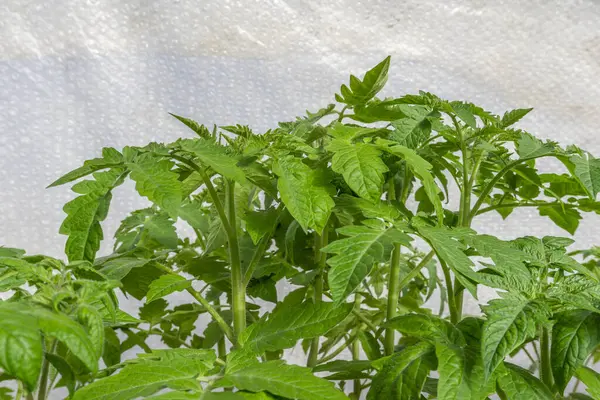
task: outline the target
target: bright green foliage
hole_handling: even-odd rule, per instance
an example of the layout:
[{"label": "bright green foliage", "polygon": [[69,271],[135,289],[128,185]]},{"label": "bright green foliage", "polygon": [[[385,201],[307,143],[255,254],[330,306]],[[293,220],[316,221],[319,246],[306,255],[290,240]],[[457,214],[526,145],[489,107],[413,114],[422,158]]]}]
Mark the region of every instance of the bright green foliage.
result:
[{"label": "bright green foliage", "polygon": [[146,296],[146,300],[148,303],[172,293],[183,290],[191,286],[191,282],[179,275],[174,275],[168,274],[162,276],[150,284],[148,292]]},{"label": "bright green foliage", "polygon": [[358,143],[354,144],[341,140],[334,140],[328,145],[328,150],[334,153],[332,160],[332,170],[343,175],[346,182],[355,193],[364,198],[375,202],[381,199],[381,190],[384,179],[383,173],[387,172],[388,168],[383,162],[380,157],[381,152],[372,145],[364,143]]},{"label": "bright green foliage", "polygon": [[131,177],[136,183],[136,189],[141,195],[146,197],[172,216],[177,216],[181,201],[181,186],[177,174],[171,171],[173,167],[173,163],[166,159],[162,159],[149,153],[144,153],[127,165],[131,170]]},{"label": "bright green foliage", "polygon": [[590,154],[587,154],[579,156],[577,155],[570,158],[570,160],[574,165],[574,173],[589,194],[591,198],[596,199],[597,195],[600,191],[600,160],[595,158]]},{"label": "bright green foliage", "polygon": [[483,361],[486,373],[491,374],[507,355],[511,353],[529,339],[534,337],[539,323],[544,323],[549,313],[544,304],[530,299],[514,296],[496,300],[492,300],[483,310],[487,317],[486,321],[483,327],[484,333],[481,344]]},{"label": "bright green foliage", "polygon": [[528,371],[520,367],[505,362],[502,370],[499,375],[498,380],[498,385],[508,398],[518,400],[552,400],[554,397],[551,391],[539,380]]},{"label": "bright green foliage", "polygon": [[113,169],[108,171],[94,173],[95,180],[83,181],[73,186],[73,191],[81,195],[65,205],[63,209],[67,215],[60,229],[60,233],[68,236],[65,248],[65,252],[71,262],[81,260],[93,261],[103,238],[103,233],[100,223],[106,218],[112,195],[111,190],[122,182],[122,169]]},{"label": "bright green foliage", "polygon": [[182,351],[168,350],[150,354],[126,364],[124,368],[116,374],[93,383],[76,392],[73,400],[127,400],[150,395],[164,388],[197,391],[202,390],[196,378],[205,374],[209,371],[215,360],[214,352],[199,350]]},{"label": "bright green foliage", "polygon": [[300,159],[292,156],[285,156],[278,160],[273,170],[279,177],[277,186],[282,200],[292,215],[304,230],[311,228],[318,232],[322,232],[333,208],[334,202],[330,195],[330,188],[323,170],[313,170]]},{"label": "bright green foliage", "polygon": [[367,396],[367,400],[388,399],[398,399],[405,400],[418,398],[424,384],[428,371],[427,360],[426,356],[433,352],[433,346],[427,343],[419,343],[394,354],[389,358],[383,361],[381,366],[378,372],[373,379],[372,387]]},{"label": "bright green foliage", "polygon": [[275,395],[282,396],[286,398],[302,400],[313,400],[316,398],[324,400],[342,400],[347,398],[343,393],[334,388],[333,384],[323,379],[314,376],[309,369],[283,363],[282,361],[271,361],[265,363],[257,364],[225,375],[224,379],[218,383],[223,386],[234,386],[239,389],[257,392],[265,390]]},{"label": "bright green foliage", "polygon": [[178,142],[182,149],[192,154],[199,159],[202,164],[211,168],[226,178],[232,179],[242,184],[246,182],[244,171],[237,166],[237,160],[233,157],[226,153],[226,149],[208,140],[197,139],[193,140],[187,139]]},{"label": "bright green foliage", "polygon": [[388,258],[394,243],[408,244],[411,238],[393,226],[387,226],[375,220],[364,221],[364,225],[356,226],[347,226],[338,230],[339,235],[349,236],[334,242],[322,249],[323,252],[337,254],[327,261],[331,268],[329,275],[329,284],[334,301],[339,303],[345,300],[347,296],[353,292],[368,274],[374,264],[379,260],[383,260]]},{"label": "bright green foliage", "polygon": [[[152,399],[161,400],[332,400],[353,399],[385,400],[600,399],[600,375],[592,369],[600,358],[600,249],[580,250],[570,237],[528,235],[529,221],[521,224],[525,235],[514,239],[496,225],[485,226],[486,234],[477,233],[481,216],[492,211],[509,220],[518,208],[529,208],[571,235],[577,232],[584,215],[600,214],[600,163],[593,155],[574,145],[544,140],[518,127],[531,108],[515,109],[498,116],[470,102],[445,100],[429,92],[378,98],[389,76],[389,56],[359,79],[354,75],[335,97],[337,101],[260,133],[241,123],[209,128],[187,117],[171,115],[191,130],[188,138],[121,149],[103,148],[102,154],[56,180],[50,187],[71,183],[76,197],[64,206],[65,219],[59,231],[66,236],[65,261],[0,246],[0,400],[11,398],[48,400],[61,388],[73,400]],[[129,212],[113,234],[112,253],[97,256],[104,233],[101,225],[106,218],[114,190],[129,177],[149,206]],[[481,304],[481,316],[465,316],[466,303],[471,313],[474,299]],[[292,355],[295,360],[305,357],[306,367],[284,363]],[[138,299],[121,310],[119,298]],[[545,165],[547,156],[561,163]]]},{"label": "bright green foliage", "polygon": [[576,372],[577,377],[587,386],[587,392],[595,399],[600,398],[600,374],[591,369],[587,367],[580,367]]},{"label": "bright green foliage", "polygon": [[7,303],[0,306],[0,319],[2,322],[0,325],[0,366],[7,373],[19,379],[31,390],[35,387],[41,370],[43,354],[42,349],[41,333],[37,325],[37,321],[34,316],[20,312],[20,307]]},{"label": "bright green foliage", "polygon": [[587,358],[600,343],[600,315],[594,312],[582,310],[566,311],[558,315],[557,322],[553,325],[552,334],[552,370],[555,381],[561,391],[564,391],[568,383],[577,370],[583,365]]},{"label": "bright green foliage", "polygon": [[335,307],[333,303],[319,303],[305,302],[294,307],[293,312],[285,308],[277,310],[266,318],[254,324],[241,334],[240,344],[246,349],[256,353],[262,353],[266,351],[276,351],[294,346],[297,341],[303,338],[311,338],[322,335],[340,323],[349,314],[351,309],[350,305],[344,305]]},{"label": "bright green foliage", "polygon": [[364,104],[375,96],[384,86],[387,81],[390,62],[390,57],[388,57],[366,73],[362,81],[353,75],[350,78],[350,87],[343,85],[341,87],[341,96],[336,94],[336,100],[339,102],[354,106]]}]

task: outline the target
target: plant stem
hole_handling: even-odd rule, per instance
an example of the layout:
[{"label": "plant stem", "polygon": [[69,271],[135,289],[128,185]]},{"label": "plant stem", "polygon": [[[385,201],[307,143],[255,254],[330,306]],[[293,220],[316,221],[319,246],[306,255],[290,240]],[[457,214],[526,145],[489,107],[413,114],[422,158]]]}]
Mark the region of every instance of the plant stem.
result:
[{"label": "plant stem", "polygon": [[444,278],[446,283],[448,303],[450,312],[450,318],[452,323],[455,324],[458,322],[458,317],[455,303],[455,299],[452,281],[449,269],[445,262],[439,259],[440,264],[442,268],[444,274]]},{"label": "plant stem", "polygon": [[350,336],[344,344],[340,346],[334,351],[330,354],[325,356],[318,360],[317,361],[315,365],[318,365],[329,361],[333,359],[338,355],[341,353],[356,340],[358,339],[358,331],[356,331]]},{"label": "plant stem", "polygon": [[237,233],[235,201],[235,182],[227,180],[227,196],[228,218],[231,231],[228,236],[230,264],[231,268],[232,300],[233,322],[234,328],[235,344],[237,344],[237,339],[246,326],[246,287],[243,272],[241,266]]},{"label": "plant stem", "polygon": [[540,377],[543,383],[552,391],[554,383],[553,381],[552,368],[550,353],[550,347],[549,332],[547,327],[541,327],[540,344],[541,351],[540,360]]},{"label": "plant stem", "polygon": [[[388,297],[386,319],[389,321],[397,316],[397,310],[399,295],[400,271],[401,244],[395,244],[392,254],[388,285]],[[395,329],[391,328],[386,328],[385,334],[384,345],[385,354],[390,355],[394,353],[395,339]]]},{"label": "plant stem", "polygon": [[[44,357],[42,365],[41,375],[40,380],[38,392],[38,400],[45,400],[47,396],[48,384],[48,378],[50,366],[48,359]],[[46,343],[47,347],[47,353],[54,353],[56,345],[56,340],[49,339]]]},{"label": "plant stem", "polygon": [[[203,306],[219,326],[224,333],[233,344],[234,341],[234,337],[232,329],[212,305],[197,291],[190,287],[185,290]],[[156,267],[169,274],[178,275],[176,272],[165,266],[159,263],[155,263]]]},{"label": "plant stem", "polygon": [[[360,359],[360,342],[356,340],[352,342],[351,346],[352,360],[356,361]],[[361,390],[362,392],[361,383],[361,379],[353,379],[353,395],[356,400],[360,400]],[[361,306],[362,296],[356,292],[355,296],[354,307],[356,309],[360,309]],[[357,333],[360,329],[360,326],[356,326]]]},{"label": "plant stem", "polygon": [[[318,273],[315,279],[314,294],[314,300],[315,304],[322,302],[324,273],[327,255],[320,250],[328,244],[328,228],[327,223],[321,235],[315,234],[315,251],[314,258],[318,268]],[[307,367],[314,367],[317,362],[318,352],[320,337],[316,337],[312,339],[307,362]]]}]

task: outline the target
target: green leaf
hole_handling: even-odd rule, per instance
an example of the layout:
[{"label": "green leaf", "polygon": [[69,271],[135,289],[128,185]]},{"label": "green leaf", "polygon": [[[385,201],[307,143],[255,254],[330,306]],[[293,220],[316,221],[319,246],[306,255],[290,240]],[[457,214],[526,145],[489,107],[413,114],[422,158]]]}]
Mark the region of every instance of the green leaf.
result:
[{"label": "green leaf", "polygon": [[394,354],[385,360],[380,371],[375,376],[372,381],[372,385],[367,395],[367,400],[378,400],[383,399],[406,400],[419,399],[426,378],[429,372],[429,368],[425,360],[425,356],[433,352],[433,347],[430,343],[421,342]]},{"label": "green leaf", "polygon": [[343,175],[344,179],[350,188],[361,197],[374,202],[381,200],[384,178],[383,174],[389,170],[380,158],[382,152],[370,144],[364,143],[351,143],[340,139],[331,141],[327,149],[334,153],[332,160],[332,170]]},{"label": "green leaf", "polygon": [[224,177],[235,181],[244,185],[247,181],[244,171],[237,165],[238,160],[226,152],[226,148],[208,140],[200,139],[185,139],[178,142],[183,150],[191,153],[200,160],[202,164],[208,166]]},{"label": "green leaf", "polygon": [[[171,392],[164,393],[157,395],[146,398],[149,400],[196,400],[200,399],[201,393],[196,392],[171,391]],[[222,397],[214,396],[212,395],[218,393],[207,393],[201,396],[203,400],[217,399],[221,399],[226,400],[228,397]],[[232,400],[243,400],[243,398],[236,397],[231,397]],[[235,394],[231,393],[232,396],[235,396]]]},{"label": "green leaf", "polygon": [[464,383],[466,362],[463,349],[456,345],[439,343],[435,345],[436,351],[436,355],[438,359],[438,366],[439,380],[437,390],[438,400],[452,400],[462,398],[459,394]]},{"label": "green leaf", "polygon": [[320,233],[323,229],[335,204],[330,195],[332,188],[322,169],[312,169],[301,161],[302,159],[291,156],[284,156],[274,161],[273,170],[279,177],[277,185],[282,200],[290,213],[306,232],[309,227]]},{"label": "green leaf", "polygon": [[144,266],[151,261],[147,259],[140,259],[132,257],[120,257],[104,261],[99,267],[99,272],[104,275],[107,279],[112,280],[116,280],[120,281],[131,272],[132,269],[136,268],[140,268]]},{"label": "green leaf", "polygon": [[93,261],[103,238],[103,233],[100,223],[106,218],[112,196],[111,190],[122,182],[121,177],[122,171],[114,169],[104,172],[94,172],[95,181],[83,181],[73,186],[73,191],[82,195],[65,204],[63,210],[67,215],[60,228],[59,233],[68,236],[65,248],[65,252],[70,262],[81,260]]},{"label": "green leaf", "polygon": [[401,332],[404,336],[416,338],[429,342],[434,345],[438,361],[439,380],[438,385],[438,398],[442,400],[463,398],[458,396],[466,374],[465,356],[463,349],[466,343],[461,332],[448,321],[431,315],[421,314],[407,314],[392,319],[383,326],[391,327]]},{"label": "green leaf", "polygon": [[522,159],[532,159],[550,155],[558,155],[558,148],[555,142],[550,141],[544,142],[530,134],[525,132],[523,132],[518,140],[516,144],[516,150],[521,160]]},{"label": "green leaf", "polygon": [[62,357],[56,354],[50,353],[45,353],[45,357],[61,376],[61,381],[67,388],[70,396],[72,396],[75,390],[76,378],[74,373],[71,367],[66,360]]},{"label": "green leaf", "polygon": [[477,126],[475,117],[473,112],[473,108],[471,104],[455,101],[450,103],[453,112],[465,123],[472,128],[476,128]]},{"label": "green leaf", "polygon": [[[90,337],[83,327],[65,315],[51,312],[45,309],[37,308],[31,308],[23,312],[38,318],[39,329],[46,335],[54,337],[65,345],[75,357],[76,357],[84,364],[86,368],[92,372],[96,372],[98,368],[98,361],[101,354],[92,342]],[[99,335],[95,331],[93,335]]]},{"label": "green leaf", "polygon": [[501,120],[500,125],[502,128],[506,128],[514,124],[520,120],[531,111],[534,109],[532,108],[528,108],[526,109],[516,109],[509,111],[505,112]]},{"label": "green leaf", "polygon": [[407,314],[393,318],[385,323],[383,327],[391,327],[399,331],[404,335],[430,342],[433,344],[439,343],[448,344],[456,344],[463,346],[465,342],[459,330],[448,321],[432,315],[422,314]]},{"label": "green leaf", "polygon": [[382,149],[403,159],[416,177],[420,180],[428,197],[434,206],[439,223],[443,221],[444,214],[442,205],[438,194],[440,191],[439,187],[436,185],[434,177],[431,173],[432,165],[420,156],[413,150],[401,145],[397,145],[387,146],[392,142],[380,139],[376,142]]},{"label": "green leaf", "polygon": [[552,329],[552,340],[551,357],[552,369],[555,382],[561,392],[563,392],[578,368],[582,366],[589,355],[600,343],[600,315],[589,311],[581,310],[574,310],[558,314],[556,317],[557,320]]},{"label": "green leaf", "polygon": [[205,126],[200,124],[195,121],[188,118],[176,115],[172,113],[168,113],[172,116],[181,122],[193,131],[202,138],[211,140],[212,136],[209,130]]},{"label": "green leaf", "polygon": [[278,221],[278,212],[276,208],[270,208],[266,210],[247,211],[243,217],[242,217],[246,223],[246,229],[254,244],[257,244],[261,238],[272,233],[273,232]]},{"label": "green leaf", "polygon": [[576,155],[569,158],[570,161],[574,164],[573,173],[592,199],[596,199],[597,195],[600,191],[600,159],[595,158],[590,154],[588,153],[583,155]]},{"label": "green leaf", "polygon": [[339,102],[354,106],[364,104],[375,96],[385,85],[387,81],[390,62],[390,57],[388,57],[371,69],[372,70],[367,71],[362,81],[353,75],[350,78],[350,88],[345,85],[341,85],[341,95],[336,95],[336,100]]},{"label": "green leaf", "polygon": [[515,365],[508,363],[504,363],[504,367],[501,372],[497,382],[499,386],[509,399],[514,400],[551,400],[555,399],[552,393],[540,380],[535,377],[528,371]]},{"label": "green leaf", "polygon": [[103,353],[104,341],[105,337],[104,335],[105,331],[103,319],[102,315],[94,308],[86,305],[80,305],[77,314],[78,321],[85,327],[91,342],[96,352],[96,360],[100,359]]},{"label": "green leaf", "polygon": [[559,203],[555,203],[555,204],[539,206],[538,209],[541,216],[548,216],[556,225],[573,235],[579,226],[579,222],[582,218],[579,212],[575,209]]},{"label": "green leaf", "polygon": [[335,303],[338,304],[342,302],[355,290],[368,274],[375,263],[387,260],[395,243],[406,245],[410,242],[411,238],[393,226],[387,226],[378,220],[366,220],[363,225],[343,227],[337,230],[338,234],[349,237],[334,241],[322,249],[323,252],[337,254],[326,261],[331,267],[328,276],[329,286]]},{"label": "green leaf", "polygon": [[180,208],[182,197],[182,192],[181,183],[178,178],[178,174],[172,171],[173,167],[173,162],[164,158],[156,156],[150,153],[144,153],[131,162],[126,165],[131,171],[131,177],[136,183],[136,189],[140,195],[144,196],[164,210],[171,216],[176,217]]},{"label": "green leaf", "polygon": [[519,296],[511,296],[490,301],[488,305],[482,308],[487,317],[483,327],[482,348],[482,355],[486,374],[491,374],[504,359],[527,340],[536,336],[538,323],[544,322],[549,314],[549,310],[545,304]]},{"label": "green leaf", "polygon": [[152,215],[145,220],[143,225],[144,229],[143,234],[144,235],[154,240],[166,248],[173,249],[177,248],[178,238],[174,225],[174,221],[165,212]]},{"label": "green leaf", "polygon": [[97,158],[85,161],[84,165],[64,175],[49,185],[47,188],[53,187],[65,184],[73,181],[97,171],[118,166],[123,162],[123,155],[113,148],[103,148],[102,152],[103,156],[102,158]]},{"label": "green leaf", "polygon": [[175,292],[184,290],[191,287],[191,281],[186,280],[185,278],[179,275],[171,274],[166,274],[151,283],[149,287],[149,290],[146,296],[146,302],[148,303],[168,295]]},{"label": "green leaf", "polygon": [[398,144],[414,150],[418,149],[430,136],[432,127],[430,121],[423,115],[421,119],[405,118],[392,122],[392,126],[396,129],[389,138],[399,143]]},{"label": "green leaf", "polygon": [[197,380],[197,376],[202,376],[211,369],[216,358],[213,350],[179,349],[157,350],[150,354],[143,355],[128,364],[118,373],[102,379],[97,380],[77,391],[72,400],[127,400],[149,396],[164,388],[169,388],[177,390],[190,390],[201,391],[201,386]]},{"label": "green leaf", "polygon": [[216,384],[220,386],[234,386],[239,389],[255,392],[267,391],[275,395],[298,400],[343,400],[348,398],[343,393],[334,388],[333,384],[324,379],[314,376],[310,369],[293,365],[288,365],[281,361],[270,361],[261,363],[224,375],[226,376]]},{"label": "green leaf", "polygon": [[474,265],[468,256],[464,253],[465,247],[461,242],[455,239],[461,239],[475,233],[472,230],[464,228],[451,229],[444,227],[432,227],[419,224],[416,228],[421,236],[428,241],[435,251],[439,258],[445,262],[455,273],[457,278],[466,289],[477,299],[477,293],[476,286],[472,281],[478,282],[478,274],[472,269]]},{"label": "green leaf", "polygon": [[590,368],[586,367],[580,367],[576,372],[576,377],[584,383],[587,387],[587,392],[595,399],[600,398],[600,374]]},{"label": "green leaf", "polygon": [[470,235],[463,238],[470,246],[474,247],[481,256],[485,257],[489,257],[494,261],[495,265],[494,270],[505,276],[509,275],[516,278],[528,281],[531,279],[531,274],[523,262],[530,259],[527,254],[514,247],[510,242],[504,241],[490,235]]},{"label": "green leaf", "polygon": [[37,320],[35,316],[23,312],[22,308],[19,304],[13,303],[0,302],[0,366],[6,373],[16,377],[23,382],[29,391],[33,391],[36,386],[42,365],[43,356],[42,339]]},{"label": "green leaf", "polygon": [[247,328],[240,336],[239,341],[243,348],[248,349],[256,353],[262,353],[266,351],[274,351],[293,347],[298,340],[313,338],[324,334],[344,320],[353,308],[351,304],[336,306],[332,303],[323,302],[316,304],[310,301],[291,307],[280,307],[272,314]]}]

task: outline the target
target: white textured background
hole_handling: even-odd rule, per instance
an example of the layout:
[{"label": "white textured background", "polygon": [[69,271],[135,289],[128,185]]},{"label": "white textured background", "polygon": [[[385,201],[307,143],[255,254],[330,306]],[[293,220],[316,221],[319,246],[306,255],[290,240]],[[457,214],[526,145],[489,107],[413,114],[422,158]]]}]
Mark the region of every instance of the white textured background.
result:
[{"label": "white textured background", "polygon": [[[361,1],[260,0],[233,1],[155,0],[1,0],[0,13],[0,244],[61,257],[65,238],[56,234],[63,217],[62,206],[71,196],[68,187],[44,189],[46,185],[65,172],[98,155],[102,146],[142,145],[150,141],[170,141],[188,132],[166,112],[189,116],[205,124],[249,124],[259,131],[327,104],[350,73],[359,74],[391,53],[392,65],[384,96],[426,90],[447,98],[470,100],[499,114],[508,108],[536,107],[520,126],[542,137],[577,144],[600,156],[600,95],[600,4],[599,0],[535,1],[395,1],[371,0]],[[505,222],[493,215],[478,219],[475,229],[508,238],[524,235],[567,234],[526,208],[515,213]],[[108,238],[127,212],[144,204],[127,185],[117,191],[105,226]],[[597,233],[598,216],[587,214],[577,233],[578,248],[600,243]]]}]

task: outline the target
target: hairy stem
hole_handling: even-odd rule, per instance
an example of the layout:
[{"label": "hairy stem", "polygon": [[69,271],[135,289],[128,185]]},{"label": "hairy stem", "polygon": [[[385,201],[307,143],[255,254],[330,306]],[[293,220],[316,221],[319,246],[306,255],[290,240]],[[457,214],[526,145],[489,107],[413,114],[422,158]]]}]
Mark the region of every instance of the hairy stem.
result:
[{"label": "hairy stem", "polygon": [[[47,397],[47,392],[49,388],[48,385],[48,377],[50,368],[50,364],[47,358],[44,356],[42,367],[40,380],[38,392],[38,397],[37,395],[38,400],[45,400]],[[46,343],[47,347],[47,351],[49,354],[54,352],[56,347],[56,340],[49,339]]]},{"label": "hairy stem", "polygon": [[[388,299],[386,313],[387,322],[397,316],[397,309],[399,297],[400,269],[400,264],[401,248],[400,244],[395,244],[392,254],[388,285]],[[390,355],[394,353],[395,339],[395,329],[386,327],[384,344],[385,354]]]},{"label": "hairy stem", "polygon": [[[224,333],[233,344],[234,341],[234,337],[232,329],[212,305],[197,291],[189,286],[186,290],[189,294],[203,306],[219,326]],[[159,263],[155,263],[156,267],[169,274],[178,275],[176,272],[165,266]]]},{"label": "hairy stem", "polygon": [[[360,359],[360,342],[356,340],[351,344],[352,361],[353,360],[355,361]],[[361,383],[361,379],[353,379],[353,395],[356,400],[360,400],[361,390],[362,392]],[[362,296],[359,293],[355,294],[354,309],[360,309],[362,300]],[[355,328],[359,331],[360,329],[360,325]]]},{"label": "hairy stem", "polygon": [[450,313],[450,318],[452,323],[454,324],[458,323],[458,316],[456,307],[455,302],[455,298],[452,281],[449,269],[445,262],[440,259],[439,260],[444,274],[444,278],[446,283],[448,304]]},{"label": "hairy stem", "polygon": [[544,327],[541,328],[540,343],[541,352],[540,357],[540,377],[542,381],[548,388],[552,390],[554,384],[552,372],[552,367],[550,353],[550,340],[548,328]]},{"label": "hairy stem", "polygon": [[[323,290],[323,282],[327,256],[326,253],[321,252],[321,249],[327,245],[328,241],[328,229],[327,223],[321,235],[315,234],[315,262],[318,267],[318,273],[315,279],[314,294],[314,300],[315,304],[322,302]],[[315,367],[317,361],[320,337],[316,337],[312,339],[307,362],[307,367]]]},{"label": "hairy stem", "polygon": [[233,322],[234,328],[235,342],[237,345],[237,339],[246,326],[246,286],[240,260],[239,247],[237,232],[235,200],[235,181],[227,181],[227,198],[228,218],[231,231],[228,237],[230,262],[231,268],[232,300]]}]

